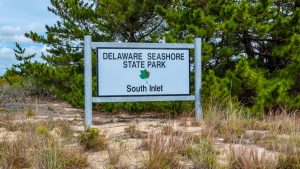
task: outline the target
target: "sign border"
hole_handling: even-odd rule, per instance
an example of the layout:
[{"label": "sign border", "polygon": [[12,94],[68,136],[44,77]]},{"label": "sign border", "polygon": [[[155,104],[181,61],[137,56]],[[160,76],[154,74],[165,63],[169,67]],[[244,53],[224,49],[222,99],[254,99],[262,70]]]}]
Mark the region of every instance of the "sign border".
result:
[{"label": "sign border", "polygon": [[[85,35],[84,38],[84,93],[84,125],[88,127],[92,125],[93,119],[93,103],[116,102],[131,102],[154,101],[194,101],[195,105],[195,119],[199,122],[202,118],[202,106],[201,99],[202,73],[201,66],[202,68],[201,57],[201,53],[202,39],[195,37],[194,40],[194,44],[184,43],[127,43],[105,42],[92,42],[92,35]],[[92,67],[92,49],[98,47],[107,47],[111,48],[115,47],[134,48],[138,47],[141,48],[152,48],[156,49],[163,48],[169,48],[173,49],[182,48],[190,50],[190,49],[194,49],[194,57],[195,87],[195,91],[194,95],[186,96],[146,96],[140,97],[136,96],[124,97],[93,97],[92,89],[93,87],[92,82],[93,84],[92,75],[93,74]]]},{"label": "sign border", "polygon": [[190,68],[191,70],[191,64],[190,60],[191,58],[190,53],[191,55],[190,49],[184,48],[150,48],[152,47],[146,48],[142,47],[142,48],[137,47],[135,48],[128,48],[131,49],[150,49],[167,50],[183,50],[188,51],[188,75],[189,84],[188,89],[188,93],[186,94],[162,94],[138,95],[99,95],[100,91],[99,93],[99,74],[98,76],[99,70],[99,65],[98,63],[99,59],[98,50],[101,49],[129,49],[125,47],[96,47],[96,76],[97,84],[96,82],[97,92],[97,97],[128,97],[132,96],[137,97],[154,96],[189,96],[191,93],[191,73]]}]

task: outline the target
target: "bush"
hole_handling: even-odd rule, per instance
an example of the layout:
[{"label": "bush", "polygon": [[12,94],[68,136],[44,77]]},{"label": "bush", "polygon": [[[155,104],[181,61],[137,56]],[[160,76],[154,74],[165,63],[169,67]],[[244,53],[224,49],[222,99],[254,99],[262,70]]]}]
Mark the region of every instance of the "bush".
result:
[{"label": "bush", "polygon": [[80,144],[87,150],[93,150],[97,151],[104,150],[108,148],[108,146],[105,134],[104,134],[99,130],[96,128],[87,127],[84,132],[79,135],[78,138]]},{"label": "bush", "polygon": [[276,75],[276,77],[269,77],[269,74],[266,70],[257,68],[252,68],[251,65],[252,65],[246,58],[242,58],[237,64],[233,70],[227,70],[225,77],[218,77],[212,70],[207,74],[206,74],[204,79],[203,86],[208,86],[203,88],[203,96],[208,97],[212,96],[217,98],[222,101],[227,101],[228,95],[232,100],[236,100],[246,106],[246,108],[250,108],[246,112],[247,115],[257,117],[262,117],[266,111],[280,107],[285,106],[289,109],[299,109],[300,104],[300,100],[298,95],[293,95],[289,94],[295,83],[292,78],[286,75]]}]

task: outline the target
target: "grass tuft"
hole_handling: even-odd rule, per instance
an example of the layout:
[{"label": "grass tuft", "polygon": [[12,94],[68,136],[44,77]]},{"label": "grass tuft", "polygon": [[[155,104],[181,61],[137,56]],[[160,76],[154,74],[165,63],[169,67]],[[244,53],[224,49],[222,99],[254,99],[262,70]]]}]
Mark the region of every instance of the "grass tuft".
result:
[{"label": "grass tuft", "polygon": [[133,124],[125,128],[124,129],[125,133],[131,138],[136,138],[140,139],[142,138],[146,138],[146,134],[148,133],[142,131],[137,128],[139,127],[135,124]]},{"label": "grass tuft", "polygon": [[142,145],[144,149],[148,150],[149,154],[149,156],[145,163],[145,167],[143,168],[149,169],[170,168],[180,168],[179,162],[179,158],[180,158],[179,154],[183,154],[182,153],[186,145],[186,141],[185,139],[186,137],[182,135],[181,136],[175,135],[170,135],[166,136],[162,133],[152,133],[150,137],[142,142]]},{"label": "grass tuft", "polygon": [[108,147],[108,145],[105,134],[103,132],[96,128],[87,127],[84,132],[79,135],[78,138],[80,144],[87,150],[92,150],[97,151],[106,150]]}]

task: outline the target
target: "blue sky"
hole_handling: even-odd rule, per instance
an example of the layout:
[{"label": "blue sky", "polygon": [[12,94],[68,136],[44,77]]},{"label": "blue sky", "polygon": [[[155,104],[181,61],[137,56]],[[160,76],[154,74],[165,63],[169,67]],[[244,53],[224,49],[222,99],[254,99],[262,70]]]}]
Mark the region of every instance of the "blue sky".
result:
[{"label": "blue sky", "polygon": [[36,32],[40,34],[44,34],[45,30],[45,25],[53,25],[59,18],[47,10],[47,7],[50,6],[50,0],[0,0],[0,64],[0,76],[3,75],[7,68],[11,67],[12,63],[13,64],[19,63],[15,59],[13,50],[15,47],[15,42],[21,43],[21,46],[25,48],[27,54],[31,54],[36,53],[37,55],[36,60],[41,60],[39,57],[42,52],[46,53],[46,46],[42,44],[33,43],[32,41],[24,36],[24,33],[31,31]]}]

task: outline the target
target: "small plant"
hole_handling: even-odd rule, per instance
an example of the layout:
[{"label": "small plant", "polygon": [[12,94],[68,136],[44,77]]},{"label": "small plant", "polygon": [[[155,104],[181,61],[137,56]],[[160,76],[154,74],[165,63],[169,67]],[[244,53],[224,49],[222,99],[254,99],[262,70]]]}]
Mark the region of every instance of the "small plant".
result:
[{"label": "small plant", "polygon": [[126,128],[124,128],[125,133],[129,135],[130,138],[145,138],[146,136],[146,132],[140,131],[137,126],[138,125],[133,124]]},{"label": "small plant", "polygon": [[245,132],[245,127],[244,127],[242,119],[236,115],[230,115],[229,117],[221,121],[218,126],[218,132],[223,139],[227,142],[237,142],[241,139]]},{"label": "small plant", "polygon": [[79,150],[69,149],[60,149],[59,152],[59,158],[63,163],[65,167],[63,168],[86,168],[88,166],[87,157],[84,153]]},{"label": "small plant", "polygon": [[290,154],[288,155],[279,155],[277,158],[277,164],[276,169],[299,169],[300,167],[300,155],[296,154]]},{"label": "small plant", "polygon": [[39,123],[36,128],[36,133],[39,135],[47,136],[49,133],[49,129],[46,123]]},{"label": "small plant", "polygon": [[229,168],[234,169],[240,168],[243,169],[271,169],[275,168],[275,159],[274,161],[272,157],[266,155],[264,152],[260,153],[259,153],[257,149],[255,149],[249,148],[251,149],[243,148],[235,148],[237,149],[232,148],[231,151],[231,153],[229,157]]},{"label": "small plant", "polygon": [[108,148],[108,146],[105,134],[100,131],[99,129],[95,128],[87,127],[84,132],[79,135],[78,138],[80,144],[87,150],[93,150],[97,151],[104,150]]},{"label": "small plant", "polygon": [[60,121],[55,121],[55,124],[54,125],[59,128],[61,136],[64,138],[68,139],[66,140],[71,140],[73,137],[73,131],[72,129],[69,121],[65,121],[59,120]]},{"label": "small plant", "polygon": [[201,122],[195,119],[194,118],[191,122],[191,126],[194,127],[200,127],[201,126]]},{"label": "small plant", "polygon": [[152,133],[150,137],[142,142],[142,148],[149,151],[149,156],[145,163],[145,168],[148,169],[172,168],[178,168],[179,166],[179,156],[183,151],[186,144],[185,136],[181,136],[173,135],[166,136],[162,133],[158,133],[154,134]]},{"label": "small plant", "polygon": [[173,125],[172,127],[170,124],[166,124],[168,125],[163,126],[161,130],[161,133],[165,135],[170,135],[175,132],[174,131]]},{"label": "small plant", "polygon": [[214,147],[212,141],[207,138],[203,138],[198,142],[201,142],[197,145],[196,145],[193,147],[188,146],[185,153],[192,161],[195,167],[196,168],[200,168],[213,169],[217,168],[217,152]]},{"label": "small plant", "polygon": [[31,109],[27,109],[29,110],[25,110],[24,113],[27,118],[34,116],[35,116],[35,112]]},{"label": "small plant", "polygon": [[123,150],[118,150],[114,148],[108,148],[109,162],[110,165],[114,165],[118,164],[118,163],[123,152],[121,151]]},{"label": "small plant", "polygon": [[5,141],[1,142],[0,145],[0,168],[29,168],[30,166],[30,161],[25,157],[27,157],[26,153],[27,145],[25,144],[24,143],[22,138],[17,138],[17,140],[11,142]]},{"label": "small plant", "polygon": [[4,115],[3,115],[0,120],[1,126],[2,126],[8,130],[9,131],[16,131],[18,129],[18,125],[15,121],[14,123],[14,119],[15,119],[12,112],[6,111],[5,113],[4,111]]},{"label": "small plant", "polygon": [[82,168],[87,167],[87,158],[85,154],[83,152],[72,149],[67,149],[61,146],[57,141],[53,139],[49,139],[46,145],[40,145],[39,150],[38,148],[38,153],[35,157],[37,162],[33,165],[37,168],[57,169],[72,168]]}]

